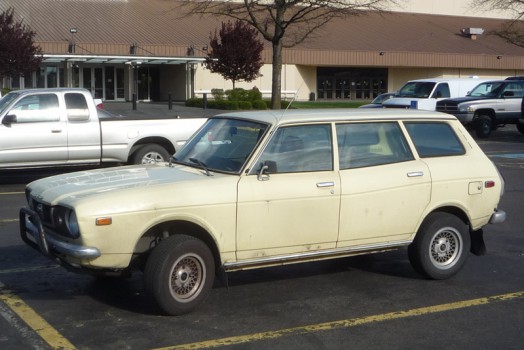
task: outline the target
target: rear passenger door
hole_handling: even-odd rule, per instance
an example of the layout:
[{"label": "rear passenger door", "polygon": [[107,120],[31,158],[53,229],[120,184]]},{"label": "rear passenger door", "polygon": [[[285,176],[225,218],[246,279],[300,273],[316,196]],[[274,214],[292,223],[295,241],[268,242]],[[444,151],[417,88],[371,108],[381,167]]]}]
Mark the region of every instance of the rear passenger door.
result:
[{"label": "rear passenger door", "polygon": [[410,239],[416,229],[422,214],[430,201],[431,181],[429,170],[425,163],[415,158],[398,122],[362,122],[360,123],[340,123],[336,125],[341,185],[341,198],[340,229],[338,247],[375,245],[387,242],[402,242]]}]

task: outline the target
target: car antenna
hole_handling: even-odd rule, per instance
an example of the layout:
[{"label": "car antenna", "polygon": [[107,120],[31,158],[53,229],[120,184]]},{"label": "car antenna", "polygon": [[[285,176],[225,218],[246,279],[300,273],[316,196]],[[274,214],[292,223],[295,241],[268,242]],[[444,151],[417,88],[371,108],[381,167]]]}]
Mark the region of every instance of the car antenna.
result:
[{"label": "car antenna", "polygon": [[303,80],[301,84],[299,87],[293,96],[293,97],[285,109],[282,113],[281,118],[283,117],[283,116],[287,111],[290,107],[291,105],[296,99],[300,90],[302,87],[304,83]]}]

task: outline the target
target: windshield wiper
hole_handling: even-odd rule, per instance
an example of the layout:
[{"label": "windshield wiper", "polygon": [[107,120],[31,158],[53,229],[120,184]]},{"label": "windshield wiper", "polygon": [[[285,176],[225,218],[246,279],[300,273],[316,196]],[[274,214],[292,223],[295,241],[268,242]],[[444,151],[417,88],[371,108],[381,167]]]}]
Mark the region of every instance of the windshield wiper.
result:
[{"label": "windshield wiper", "polygon": [[205,171],[207,176],[211,176],[211,175],[208,168],[206,164],[199,160],[195,158],[189,158],[189,162],[190,161],[193,163],[197,164]]}]

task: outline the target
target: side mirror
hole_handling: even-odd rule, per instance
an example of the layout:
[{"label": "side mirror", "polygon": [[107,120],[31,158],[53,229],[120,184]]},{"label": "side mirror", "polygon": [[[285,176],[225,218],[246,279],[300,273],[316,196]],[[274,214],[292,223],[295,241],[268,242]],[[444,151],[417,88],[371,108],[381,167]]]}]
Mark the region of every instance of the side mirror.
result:
[{"label": "side mirror", "polygon": [[278,172],[277,171],[277,169],[276,162],[272,161],[265,161],[261,166],[261,167],[257,175],[257,179],[260,181],[266,181],[270,179],[270,178],[269,174]]},{"label": "side mirror", "polygon": [[2,124],[6,125],[7,126],[12,125],[10,124],[15,123],[17,122],[17,118],[15,114],[9,114],[5,116],[4,117],[2,120]]}]

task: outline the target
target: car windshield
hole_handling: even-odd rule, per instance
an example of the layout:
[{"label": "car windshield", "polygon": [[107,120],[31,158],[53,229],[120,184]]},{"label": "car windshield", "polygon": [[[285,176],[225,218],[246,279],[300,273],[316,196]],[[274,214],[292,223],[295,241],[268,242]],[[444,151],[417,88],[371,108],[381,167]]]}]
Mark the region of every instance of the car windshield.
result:
[{"label": "car windshield", "polygon": [[376,104],[381,104],[385,101],[393,97],[393,94],[386,93],[388,94],[381,94],[376,97],[375,98],[371,103]]},{"label": "car windshield", "polygon": [[17,98],[19,94],[17,93],[12,92],[10,93],[9,93],[0,99],[0,114],[2,114],[7,108],[11,103],[13,100]]},{"label": "car windshield", "polygon": [[182,164],[203,169],[208,173],[212,171],[231,173],[239,173],[254,150],[256,145],[263,135],[268,127],[266,124],[243,120],[223,118],[210,118],[203,126],[172,159],[176,164]]},{"label": "car windshield", "polygon": [[476,97],[495,97],[499,95],[502,89],[505,84],[505,82],[486,82],[478,85],[469,93],[469,96]]},{"label": "car windshield", "polygon": [[428,98],[433,90],[436,83],[432,82],[408,82],[400,89],[396,97],[409,97],[424,98]]}]

